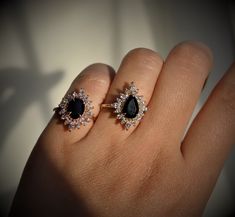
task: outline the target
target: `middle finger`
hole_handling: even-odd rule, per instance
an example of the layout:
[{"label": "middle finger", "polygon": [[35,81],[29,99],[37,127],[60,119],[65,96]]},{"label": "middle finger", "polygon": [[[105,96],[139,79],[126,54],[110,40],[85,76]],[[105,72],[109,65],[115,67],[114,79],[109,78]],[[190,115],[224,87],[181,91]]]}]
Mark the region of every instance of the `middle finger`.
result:
[{"label": "middle finger", "polygon": [[[133,50],[129,52],[123,60],[121,65],[112,83],[109,91],[106,98],[105,103],[113,103],[120,92],[122,92],[125,84],[129,84],[133,81],[135,85],[139,90],[138,95],[143,95],[143,100],[148,103],[152,95],[158,75],[162,67],[163,61],[159,55],[153,51],[148,49],[139,48]],[[124,130],[119,121],[118,121],[109,113],[114,111],[112,110],[103,108],[100,113],[92,130],[91,133],[99,132],[99,135],[106,136],[107,140],[115,141],[119,141],[126,138],[136,128],[133,126],[128,130]]]}]

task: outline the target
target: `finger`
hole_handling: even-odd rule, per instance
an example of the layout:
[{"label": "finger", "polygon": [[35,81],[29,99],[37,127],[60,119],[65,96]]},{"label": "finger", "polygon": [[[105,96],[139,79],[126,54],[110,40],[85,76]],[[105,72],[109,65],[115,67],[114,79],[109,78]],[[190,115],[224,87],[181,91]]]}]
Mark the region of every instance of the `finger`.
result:
[{"label": "finger", "polygon": [[[83,88],[91,101],[94,108],[92,111],[95,120],[100,110],[100,104],[103,102],[115,73],[112,68],[106,65],[102,64],[94,64],[84,69],[82,73],[75,78],[66,94],[70,93],[81,88]],[[78,141],[86,135],[93,125],[93,121],[89,122],[86,126],[82,126],[78,129],[73,129],[69,131],[67,126],[64,125],[63,121],[61,121],[59,115],[55,114],[44,131],[41,137],[47,141],[50,141],[50,143],[60,144],[62,143],[66,144],[70,144]]]},{"label": "finger", "polygon": [[211,177],[217,176],[233,144],[235,144],[235,63],[234,63],[212,92],[206,103],[193,122],[182,144],[182,152],[187,162],[195,168],[199,169],[203,177],[203,171]]},{"label": "finger", "polygon": [[[135,49],[129,52],[123,60],[119,69],[112,83],[109,91],[106,98],[105,103],[113,103],[120,92],[122,92],[125,84],[129,84],[133,81],[139,90],[138,95],[143,95],[146,103],[150,100],[157,78],[162,66],[163,62],[162,58],[156,53],[148,49],[141,48]],[[103,135],[108,135],[107,139],[118,141],[126,137],[131,134],[131,132],[136,128],[133,126],[128,130],[124,130],[120,122],[116,120],[115,116],[111,115],[114,110],[106,109],[102,109],[95,124],[93,131],[97,131],[102,132]]]},{"label": "finger", "polygon": [[171,150],[173,145],[179,149],[185,129],[194,109],[196,103],[199,97],[201,90],[211,68],[212,62],[212,56],[210,50],[204,45],[198,42],[183,42],[175,47],[168,56],[161,71],[151,100],[149,104],[148,112],[145,117],[142,123],[135,133],[136,134],[144,134],[148,128],[148,135],[154,135],[157,141],[163,142],[165,148],[168,144]]}]

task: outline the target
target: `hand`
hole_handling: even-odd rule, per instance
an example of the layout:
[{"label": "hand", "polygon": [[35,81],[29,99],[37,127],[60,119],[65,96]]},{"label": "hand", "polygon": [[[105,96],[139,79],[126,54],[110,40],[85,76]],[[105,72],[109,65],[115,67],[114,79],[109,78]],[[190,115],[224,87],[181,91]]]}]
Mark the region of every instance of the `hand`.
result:
[{"label": "hand", "polygon": [[[52,119],[40,137],[29,159],[24,171],[11,209],[10,216],[53,216],[141,217],[172,217],[176,216],[187,217],[200,216],[212,191],[224,162],[235,140],[235,64],[231,67],[215,88],[200,112],[196,117],[184,137],[185,131],[204,84],[212,67],[212,53],[204,44],[193,42],[185,42],[176,46],[170,53],[165,61],[156,53],[147,49],[136,49],[129,52],[123,60],[117,74],[108,66],[103,64],[94,64],[85,69],[73,82],[68,92],[81,88],[85,89],[93,102],[95,121],[77,130],[68,131],[56,114]],[[148,110],[140,123],[136,127],[132,127],[125,131],[111,114],[112,110],[106,109],[99,110],[101,103],[112,103],[123,88],[125,83],[135,82],[148,105]]]}]

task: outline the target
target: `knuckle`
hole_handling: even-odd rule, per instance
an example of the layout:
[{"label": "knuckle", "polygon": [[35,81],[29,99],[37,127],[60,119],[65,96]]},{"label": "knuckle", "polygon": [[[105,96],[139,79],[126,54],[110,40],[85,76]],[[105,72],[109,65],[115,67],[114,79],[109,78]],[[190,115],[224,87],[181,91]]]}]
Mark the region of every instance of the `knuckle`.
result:
[{"label": "knuckle", "polygon": [[89,86],[92,86],[96,88],[109,86],[111,79],[114,75],[115,73],[113,69],[109,66],[105,64],[101,63],[96,63],[91,65],[86,68],[76,77],[72,83],[72,86],[78,86],[79,84],[84,83],[89,84]]},{"label": "knuckle", "polygon": [[[187,41],[188,42],[183,42],[179,44],[172,50],[171,54],[175,59],[178,63],[180,65],[188,70],[192,69],[192,67],[197,69],[197,70],[201,72],[205,72],[206,70],[206,73],[210,70],[212,66],[213,58],[211,50],[205,45],[199,42],[195,42]],[[206,68],[207,70],[204,69]]]},{"label": "knuckle", "polygon": [[114,71],[111,66],[108,65],[103,63],[95,63],[93,64],[92,64],[85,68],[81,74],[84,72],[87,73],[85,72],[90,72],[94,71],[97,72],[110,71]]},{"label": "knuckle", "polygon": [[159,54],[152,50],[145,48],[137,48],[130,51],[129,52],[125,57],[124,60],[125,62],[130,61],[134,61],[149,67],[152,68],[158,67],[162,65],[163,64],[163,60],[161,56]]}]

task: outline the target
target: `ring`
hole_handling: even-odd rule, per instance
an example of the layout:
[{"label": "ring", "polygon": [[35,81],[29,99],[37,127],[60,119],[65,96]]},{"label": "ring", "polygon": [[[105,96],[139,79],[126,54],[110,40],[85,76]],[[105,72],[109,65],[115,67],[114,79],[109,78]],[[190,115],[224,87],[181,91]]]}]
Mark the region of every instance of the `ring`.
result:
[{"label": "ring", "polygon": [[119,97],[117,97],[115,102],[111,104],[103,104],[102,103],[101,108],[110,108],[114,109],[114,113],[116,114],[116,117],[125,128],[127,131],[131,126],[135,126],[137,122],[138,122],[143,118],[144,114],[147,110],[147,108],[145,105],[145,101],[143,100],[143,96],[138,95],[138,90],[135,85],[134,82],[131,82],[128,88],[125,88],[124,92],[120,93]]},{"label": "ring", "polygon": [[83,88],[80,88],[78,92],[76,91],[71,92],[73,93],[68,94],[62,99],[61,103],[57,107],[52,110],[56,111],[60,117],[60,119],[64,121],[64,125],[68,125],[67,126],[69,130],[77,128],[79,129],[81,125],[85,126],[93,117],[92,109],[94,109],[95,108],[91,105],[92,101],[89,100],[88,97]]}]

